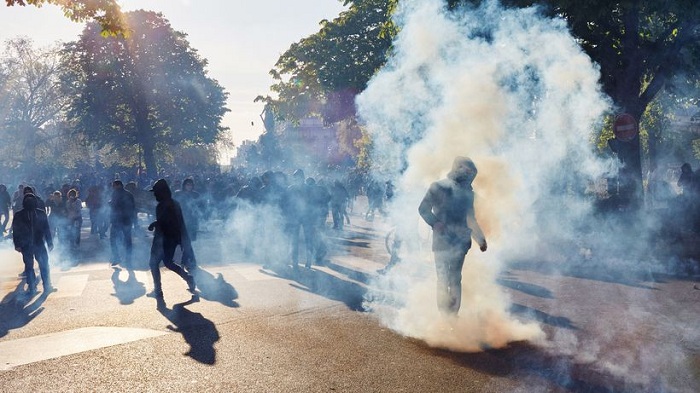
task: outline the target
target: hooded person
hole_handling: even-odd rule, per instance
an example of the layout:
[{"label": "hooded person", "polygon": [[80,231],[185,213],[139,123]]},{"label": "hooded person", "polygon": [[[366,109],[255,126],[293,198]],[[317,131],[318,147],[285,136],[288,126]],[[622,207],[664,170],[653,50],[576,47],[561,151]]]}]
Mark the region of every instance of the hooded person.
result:
[{"label": "hooded person", "polygon": [[197,265],[192,248],[191,243],[196,241],[199,230],[199,220],[202,210],[202,200],[199,193],[194,190],[194,182],[193,178],[189,177],[182,181],[181,189],[174,193],[173,197],[181,206],[184,223],[187,230],[187,237],[190,241],[182,247],[189,247],[188,251],[183,253],[182,265],[190,272],[194,271]]},{"label": "hooded person", "polygon": [[431,184],[419,207],[419,213],[423,219],[433,230],[432,249],[434,253],[438,284],[438,306],[441,311],[447,314],[456,315],[460,309],[461,301],[461,282],[464,260],[474,238],[478,243],[482,252],[487,250],[487,243],[483,233],[475,218],[474,205],[474,193],[472,187],[472,183],[477,174],[477,169],[472,160],[466,157],[456,157],[451,170],[446,178]]},{"label": "hooded person", "polygon": [[192,177],[188,177],[182,181],[181,189],[175,192],[173,197],[181,206],[185,223],[187,227],[189,237],[191,241],[196,241],[199,228],[199,218],[201,214],[202,206],[201,207],[202,200],[199,193],[194,190],[194,181]]},{"label": "hooded person", "polygon": [[[131,258],[133,250],[132,229],[136,215],[136,203],[133,194],[126,190],[121,180],[114,180],[112,184],[112,195],[109,202],[110,210],[110,234],[111,262],[112,266],[116,266],[124,262],[126,269],[131,269]],[[124,249],[123,260],[121,250]]]},{"label": "hooded person", "polygon": [[156,220],[149,225],[148,230],[155,231],[151,249],[149,265],[154,280],[154,290],[151,295],[159,299],[163,298],[160,269],[160,262],[163,261],[164,265],[184,279],[188,285],[188,289],[194,296],[195,292],[195,282],[193,277],[180,266],[173,261],[176,248],[179,244],[183,252],[183,259],[187,258],[185,254],[192,252],[191,243],[187,234],[187,230],[179,203],[173,199],[170,188],[164,179],[157,180],[151,189],[157,202],[156,211]]},{"label": "hooded person", "polygon": [[46,212],[38,207],[39,205],[36,197],[32,192],[24,195],[21,209],[13,214],[12,226],[14,249],[22,254],[24,265],[24,273],[28,287],[29,294],[35,294],[37,285],[34,269],[34,259],[38,262],[44,290],[46,294],[54,291],[50,277],[49,258],[47,250],[47,245],[49,251],[53,249],[53,240]]}]

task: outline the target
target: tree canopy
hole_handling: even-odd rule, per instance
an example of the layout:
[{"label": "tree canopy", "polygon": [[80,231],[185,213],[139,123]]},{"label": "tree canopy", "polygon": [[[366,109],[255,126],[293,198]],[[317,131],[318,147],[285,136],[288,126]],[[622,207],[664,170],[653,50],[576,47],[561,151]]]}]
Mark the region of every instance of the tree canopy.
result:
[{"label": "tree canopy", "polygon": [[[504,5],[521,7],[538,5],[545,15],[562,17],[567,21],[572,33],[583,49],[600,68],[602,88],[613,100],[619,110],[627,112],[640,119],[647,106],[662,89],[673,89],[678,87],[676,76],[683,75],[683,81],[700,77],[700,9],[694,0],[670,0],[666,1],[650,0],[621,1],[593,0],[584,2],[572,0],[503,0]],[[482,2],[484,0],[448,0],[448,5],[453,8]]]},{"label": "tree canopy", "polygon": [[123,22],[121,9],[116,0],[5,0],[8,6],[22,6],[31,5],[39,7],[45,4],[53,4],[59,6],[63,11],[65,16],[74,21],[79,22],[93,20],[100,24],[103,34],[118,34],[126,32],[125,26]]},{"label": "tree canopy", "polygon": [[66,44],[64,54],[68,70],[63,77],[63,85],[72,100],[68,116],[76,132],[83,135],[99,148],[110,145],[116,149],[138,149],[142,152],[147,172],[155,175],[157,168],[156,155],[177,144],[211,144],[220,140],[227,128],[221,126],[222,117],[229,110],[225,107],[227,94],[217,81],[208,77],[205,69],[207,64],[189,44],[184,33],[175,31],[161,14],[141,10],[123,14],[133,33],[126,36],[103,37],[100,33],[101,27],[96,23],[89,23],[77,41]]},{"label": "tree canopy", "polygon": [[[64,113],[69,103],[66,97],[60,92],[59,79],[62,67],[58,48],[54,47],[36,49],[29,38],[19,37],[7,41],[0,60],[0,135],[1,166],[14,168],[19,167],[30,170],[39,161],[47,158],[48,152],[59,135]],[[24,154],[17,154],[18,148]]]},{"label": "tree canopy", "polygon": [[369,80],[385,63],[392,38],[385,30],[390,20],[391,5],[389,0],[346,0],[345,4],[351,6],[332,21],[322,20],[320,31],[295,43],[281,56],[270,73],[278,82],[270,88],[279,95],[277,99],[267,99],[272,105],[278,118],[293,120],[309,115],[323,117],[327,124],[354,116],[355,112],[354,102],[355,96],[365,89]]}]

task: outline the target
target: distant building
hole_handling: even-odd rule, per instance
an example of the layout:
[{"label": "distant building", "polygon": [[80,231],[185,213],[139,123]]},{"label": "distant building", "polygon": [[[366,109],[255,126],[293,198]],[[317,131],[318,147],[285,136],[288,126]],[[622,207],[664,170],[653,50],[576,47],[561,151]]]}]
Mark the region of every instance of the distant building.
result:
[{"label": "distant building", "polygon": [[334,166],[352,164],[352,160],[347,153],[340,153],[338,138],[338,124],[324,125],[321,118],[306,118],[300,120],[298,124],[289,122],[277,124],[275,134],[281,151],[279,161],[275,163],[263,162],[260,157],[262,150],[261,141],[245,141],[238,147],[236,156],[231,159],[231,166],[236,167],[252,167],[256,168],[281,165],[288,168],[320,169]]},{"label": "distant building", "polygon": [[230,159],[230,166],[235,168],[236,167],[246,167],[248,163],[252,158],[257,156],[257,146],[256,142],[249,140],[244,140],[241,145],[237,147],[236,151],[236,155]]}]

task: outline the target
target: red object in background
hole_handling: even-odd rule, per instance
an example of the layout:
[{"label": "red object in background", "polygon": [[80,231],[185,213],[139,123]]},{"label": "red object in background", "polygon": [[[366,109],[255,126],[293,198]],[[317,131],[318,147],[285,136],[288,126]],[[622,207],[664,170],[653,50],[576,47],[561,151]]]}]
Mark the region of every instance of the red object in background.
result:
[{"label": "red object in background", "polygon": [[633,116],[627,113],[624,113],[617,116],[614,121],[613,128],[613,132],[618,140],[625,142],[628,142],[632,140],[637,136],[638,132],[638,127],[637,122]]}]

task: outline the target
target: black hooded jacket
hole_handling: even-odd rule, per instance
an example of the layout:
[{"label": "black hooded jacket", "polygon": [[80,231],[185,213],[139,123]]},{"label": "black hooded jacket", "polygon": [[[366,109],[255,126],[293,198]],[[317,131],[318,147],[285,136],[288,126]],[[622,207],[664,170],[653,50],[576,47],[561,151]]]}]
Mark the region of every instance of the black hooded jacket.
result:
[{"label": "black hooded jacket", "polygon": [[46,213],[38,207],[37,200],[33,194],[25,194],[23,201],[23,208],[14,214],[12,226],[14,247],[20,249],[35,248],[44,246],[44,242],[51,248],[53,247],[52,236]]}]

